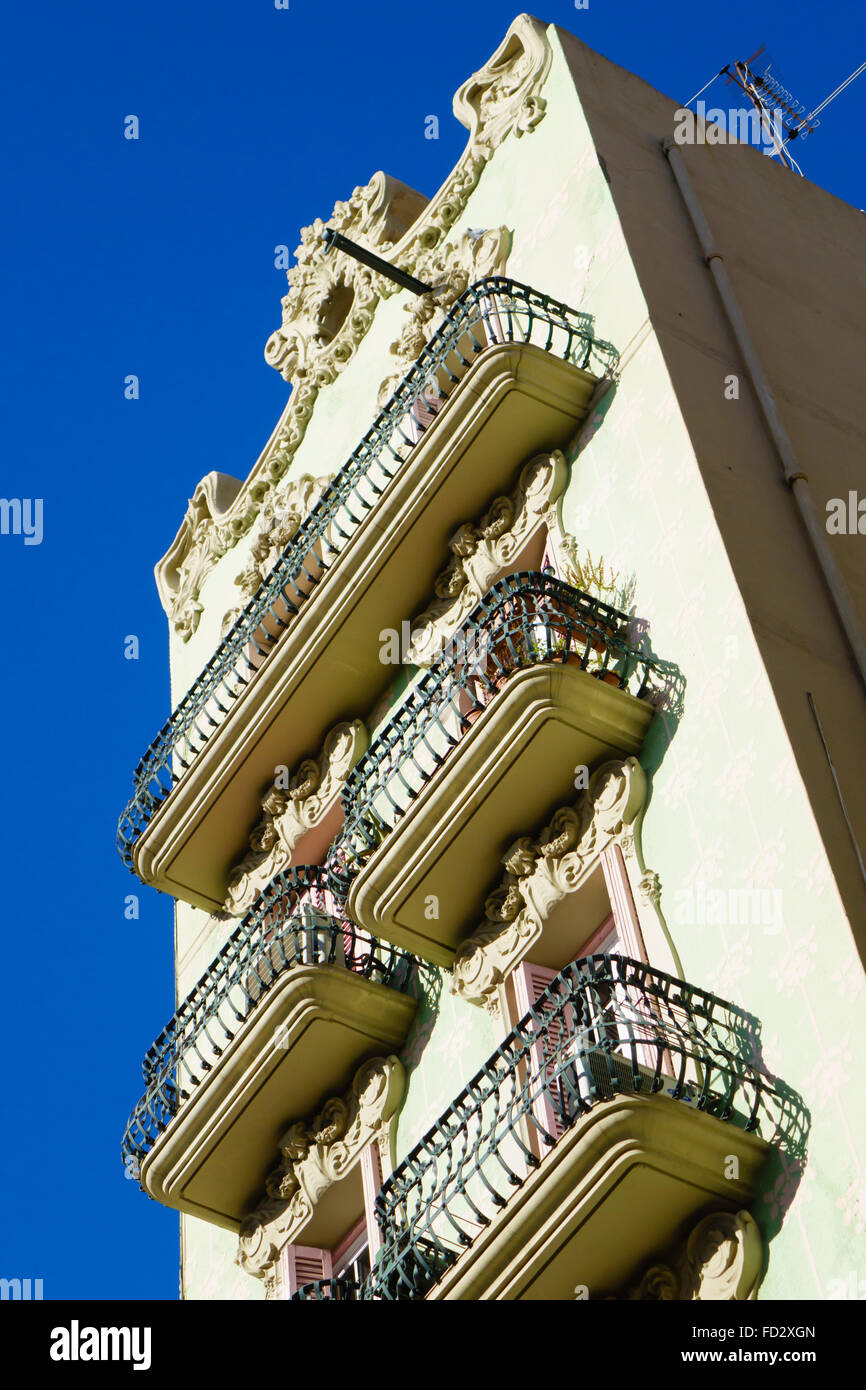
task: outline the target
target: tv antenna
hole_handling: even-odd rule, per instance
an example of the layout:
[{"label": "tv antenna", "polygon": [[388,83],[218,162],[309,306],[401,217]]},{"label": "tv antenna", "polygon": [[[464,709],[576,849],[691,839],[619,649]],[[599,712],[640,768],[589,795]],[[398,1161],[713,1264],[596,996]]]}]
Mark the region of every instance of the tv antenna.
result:
[{"label": "tv antenna", "polygon": [[862,63],[820,103],[807,114],[802,103],[798,101],[771,70],[772,64],[768,59],[762,72],[758,70],[758,61],[765,53],[765,44],[748,58],[725,65],[686,105],[690,106],[718,77],[726,76],[728,85],[734,83],[744,91],[759,114],[761,125],[773,147],[772,155],[803,177],[803,172],[789,148],[790,142],[813,133],[820,124],[816,117],[858,77],[866,70],[866,62]]},{"label": "tv antenna", "polygon": [[727,85],[734,83],[744,91],[759,114],[761,126],[768,136],[773,148],[773,156],[802,176],[802,171],[786,146],[793,139],[813,133],[818,122],[813,122],[812,116],[806,116],[803,104],[795,99],[771,70],[772,65],[769,59],[761,73],[754,65],[765,52],[765,45],[761,46],[749,59],[736,61],[723,67],[720,74],[727,75]]}]

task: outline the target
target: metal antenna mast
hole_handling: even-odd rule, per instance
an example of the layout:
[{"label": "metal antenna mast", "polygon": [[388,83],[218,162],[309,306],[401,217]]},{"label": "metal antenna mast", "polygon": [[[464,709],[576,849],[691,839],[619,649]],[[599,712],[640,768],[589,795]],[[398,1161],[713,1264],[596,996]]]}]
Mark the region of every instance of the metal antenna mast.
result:
[{"label": "metal antenna mast", "polygon": [[727,76],[728,85],[733,82],[743,90],[759,114],[762,126],[771,140],[775,156],[802,176],[802,171],[786,147],[791,140],[813,133],[819,123],[806,115],[804,105],[795,99],[772,72],[769,60],[761,74],[752,66],[765,50],[763,44],[749,59],[736,61],[720,70]]},{"label": "metal antenna mast", "polygon": [[771,61],[767,61],[763,72],[758,72],[754,65],[765,52],[765,45],[761,46],[750,58],[726,65],[685,105],[689,106],[721,76],[726,76],[728,85],[734,83],[744,91],[759,114],[761,126],[773,147],[772,155],[803,177],[803,172],[788,148],[791,142],[814,132],[820,122],[815,118],[858,77],[866,71],[866,62],[862,63],[821,102],[807,115],[803,105],[788,91],[771,71]]}]

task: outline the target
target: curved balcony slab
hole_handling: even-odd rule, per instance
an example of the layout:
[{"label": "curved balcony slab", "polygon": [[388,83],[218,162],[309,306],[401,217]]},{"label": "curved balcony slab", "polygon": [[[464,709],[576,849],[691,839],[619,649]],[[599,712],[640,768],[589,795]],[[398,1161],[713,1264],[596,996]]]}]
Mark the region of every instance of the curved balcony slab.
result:
[{"label": "curved balcony slab", "polygon": [[638,753],[655,711],[651,704],[600,680],[577,665],[546,664],[516,671],[468,730],[360,870],[349,891],[348,910],[353,919],[369,931],[444,967],[451,967],[457,947],[482,915],[485,897],[500,871],[503,851],[531,822],[540,821],[561,798],[573,799],[576,767]]},{"label": "curved balcony slab", "polygon": [[230,867],[244,854],[248,832],[257,816],[262,788],[272,780],[275,765],[293,763],[320,744],[323,731],[375,702],[387,673],[380,660],[379,634],[383,628],[396,628],[424,604],[454,528],[511,482],[515,469],[534,453],[563,445],[584,418],[597,380],[590,373],[530,343],[505,342],[486,348],[470,367],[362,525],[358,527],[267,657],[139,834],[131,850],[131,864],[141,880],[210,912],[223,906]]},{"label": "curved balcony slab", "polygon": [[[493,1220],[426,1296],[434,1300],[574,1300],[576,1287],[592,1300],[614,1296],[670,1247],[674,1235],[706,1213],[721,1208],[732,1212],[750,1203],[770,1147],[765,1140],[664,1096],[621,1096],[598,1105],[563,1136],[509,1202],[507,1211]],[[726,1178],[736,1157],[740,1177]]]},{"label": "curved balcony slab", "polygon": [[261,1186],[261,1172],[273,1158],[275,1139],[291,1115],[308,1112],[372,1055],[403,1045],[417,1002],[406,993],[414,987],[415,963],[403,953],[372,940],[347,920],[342,903],[327,888],[323,869],[308,865],[275,875],[144,1056],[143,1071],[146,1091],[129,1117],[122,1148],[125,1168],[156,1200],[220,1224],[235,1228]]},{"label": "curved balcony slab", "polygon": [[369,1284],[372,1295],[383,1299],[538,1300],[610,1298],[749,1298],[761,1274],[760,1237],[744,1208],[753,1198],[765,1160],[774,1148],[799,1164],[805,1157],[810,1122],[802,1098],[764,1068],[760,1021],[732,1003],[629,957],[593,955],[566,965],[381,1186],[375,1206],[383,1243]]},{"label": "curved balcony slab", "polygon": [[141,1187],[160,1203],[235,1231],[260,1195],[286,1124],[293,1116],[311,1113],[325,1096],[345,1087],[362,1061],[403,1047],[418,1001],[340,965],[297,965],[279,977],[141,1162]]}]

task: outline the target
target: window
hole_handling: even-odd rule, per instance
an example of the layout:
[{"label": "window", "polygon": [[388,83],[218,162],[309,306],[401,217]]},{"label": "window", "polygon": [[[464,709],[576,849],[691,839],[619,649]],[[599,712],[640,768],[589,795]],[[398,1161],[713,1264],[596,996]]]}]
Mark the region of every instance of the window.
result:
[{"label": "window", "polygon": [[363,1200],[363,1209],[334,1246],[330,1249],[296,1244],[285,1247],[281,1254],[280,1267],[280,1281],[282,1296],[287,1299],[305,1285],[319,1280],[342,1279],[351,1284],[358,1284],[369,1276],[373,1262],[381,1244],[380,1234],[375,1218],[374,1201],[383,1179],[378,1148],[374,1140],[362,1153],[359,1160]]},{"label": "window", "polygon": [[362,1217],[332,1256],[333,1278],[343,1278],[359,1283],[370,1275],[371,1269],[369,1242],[366,1219]]},{"label": "window", "polygon": [[[582,1005],[588,1011],[579,1022],[569,1004],[547,1022],[543,1038],[533,1046],[518,1081],[523,1086],[531,1074],[532,1104],[521,1137],[538,1159],[549,1150],[542,1134],[558,1139],[571,1120],[576,1096],[614,1095],[621,1066],[623,1088],[628,1088],[633,1074],[631,1037],[653,1033],[653,1020],[622,985],[604,985],[587,992]],[[580,893],[564,899],[531,953],[539,959],[522,961],[506,980],[504,1020],[508,1032],[529,1012],[562,968],[572,961],[594,955],[615,955],[646,962],[648,958],[620,847],[612,844],[602,852],[598,871]],[[656,1048],[639,1042],[636,1049],[637,1065],[655,1070]],[[569,1037],[575,1065],[563,1068],[563,1059],[569,1056]]]}]

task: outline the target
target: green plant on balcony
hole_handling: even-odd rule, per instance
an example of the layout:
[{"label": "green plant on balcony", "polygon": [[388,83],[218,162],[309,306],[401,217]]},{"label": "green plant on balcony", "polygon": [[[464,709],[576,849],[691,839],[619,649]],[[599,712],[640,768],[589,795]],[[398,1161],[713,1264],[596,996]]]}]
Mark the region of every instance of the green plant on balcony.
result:
[{"label": "green plant on balcony", "polygon": [[580,558],[578,543],[575,537],[569,533],[564,533],[564,577],[577,588],[623,611],[629,611],[635,580],[626,581],[620,572],[610,567],[604,556],[600,555],[597,561],[593,559],[591,553],[587,550],[583,559]]}]

